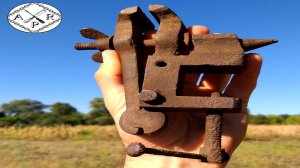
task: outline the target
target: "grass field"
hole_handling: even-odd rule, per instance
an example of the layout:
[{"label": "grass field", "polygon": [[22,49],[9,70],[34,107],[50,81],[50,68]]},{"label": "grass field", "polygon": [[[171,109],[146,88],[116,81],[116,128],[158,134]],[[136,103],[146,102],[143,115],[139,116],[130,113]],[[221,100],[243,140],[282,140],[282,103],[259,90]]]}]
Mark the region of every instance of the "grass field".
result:
[{"label": "grass field", "polygon": [[228,166],[230,168],[300,168],[300,145],[299,140],[282,140],[276,139],[278,140],[264,141],[244,141],[234,154],[231,161]]},{"label": "grass field", "polygon": [[[81,126],[73,127],[62,126],[54,128],[34,127],[30,127],[21,129],[15,128],[0,128],[0,168],[115,168],[122,167],[124,155],[122,144],[117,134],[116,129],[112,126],[101,127],[91,126]],[[228,168],[273,168],[297,168],[300,164],[300,126],[249,126],[246,139],[237,150],[234,154]]]}]

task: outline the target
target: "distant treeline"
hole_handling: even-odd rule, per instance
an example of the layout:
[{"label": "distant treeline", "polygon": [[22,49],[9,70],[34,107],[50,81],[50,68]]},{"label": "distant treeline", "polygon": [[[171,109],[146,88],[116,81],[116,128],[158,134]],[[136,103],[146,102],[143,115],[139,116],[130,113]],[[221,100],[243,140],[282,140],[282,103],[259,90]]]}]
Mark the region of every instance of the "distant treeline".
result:
[{"label": "distant treeline", "polygon": [[[16,126],[19,127],[36,125],[43,126],[68,125],[109,125],[114,123],[113,119],[106,108],[104,104],[103,98],[94,98],[90,103],[91,110],[86,113],[82,113],[78,112],[76,108],[69,104],[65,103],[58,102],[54,104],[50,105],[46,105],[39,101],[26,99],[20,100],[16,100],[6,103],[0,105],[0,127]],[[300,125],[300,115],[250,115],[249,120],[249,124],[291,124]]]},{"label": "distant treeline", "polygon": [[19,127],[37,125],[43,126],[66,125],[106,125],[113,124],[114,122],[108,111],[105,106],[102,98],[94,98],[90,103],[91,110],[84,114],[77,111],[77,109],[68,103],[64,103],[58,102],[54,104],[50,105],[46,105],[39,101],[26,99],[21,100],[17,100],[6,103],[0,105],[0,127],[16,126]]},{"label": "distant treeline", "polygon": [[292,125],[300,125],[300,115],[286,115],[288,114],[280,115],[265,115],[260,114],[256,115],[250,115],[249,122],[251,124],[274,124],[279,125],[277,124]]},{"label": "distant treeline", "polygon": [[292,125],[300,125],[300,115],[266,115],[259,114],[257,115],[250,115],[249,119],[249,123],[252,124],[271,124],[269,125],[274,124],[279,125],[277,124]]}]

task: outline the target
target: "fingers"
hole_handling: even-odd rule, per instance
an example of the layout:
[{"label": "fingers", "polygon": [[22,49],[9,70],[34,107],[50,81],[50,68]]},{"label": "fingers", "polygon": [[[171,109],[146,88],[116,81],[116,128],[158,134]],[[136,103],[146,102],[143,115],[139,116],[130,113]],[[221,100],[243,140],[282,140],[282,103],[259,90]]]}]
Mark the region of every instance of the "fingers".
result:
[{"label": "fingers", "polygon": [[229,74],[204,74],[204,76],[203,76],[199,86],[202,87],[209,89],[212,91],[222,91],[226,86],[229,80],[231,75]]},{"label": "fingers", "polygon": [[199,25],[194,25],[196,26],[192,26],[187,29],[187,31],[188,31],[190,35],[201,34],[209,34],[209,29],[207,27]]},{"label": "fingers", "polygon": [[[195,87],[200,74],[194,73],[192,74],[186,74],[185,77],[184,81],[185,87],[183,88],[189,88],[191,87],[186,87],[190,85],[191,86],[195,88],[193,89],[197,89]],[[209,29],[207,27],[199,25],[194,25],[196,26],[192,26],[187,29],[187,31],[188,31],[190,35],[203,34],[207,34],[209,33]],[[189,89],[184,89],[184,93],[185,93],[189,92],[194,93],[193,91],[189,91]]]},{"label": "fingers", "polygon": [[[201,34],[207,34],[209,33],[209,29],[207,27],[199,25],[194,25],[196,26],[192,26],[187,29],[187,31],[188,31],[190,35]],[[146,39],[150,39],[155,38],[155,34],[156,32],[154,29],[153,31],[149,31],[144,34],[144,38]]]},{"label": "fingers", "polygon": [[[198,95],[205,96],[209,95],[213,91],[218,91],[223,90],[226,86],[230,78],[230,75],[222,74],[205,74],[202,78],[199,87],[195,87],[196,84],[199,78],[199,74],[186,74],[185,79],[185,87],[184,94],[189,95],[197,96]],[[199,34],[207,34],[209,33],[209,29],[207,27],[203,26],[193,26],[187,29],[191,36],[192,35]]]},{"label": "fingers", "polygon": [[112,50],[106,50],[102,52],[103,62],[103,63],[100,67],[96,72],[95,74],[95,78],[98,84],[99,85],[103,95],[105,103],[108,109],[112,114],[114,116],[115,114],[113,113],[117,112],[120,105],[116,104],[117,101],[121,105],[120,100],[116,100],[119,99],[124,99],[124,88],[122,78],[121,65],[119,56],[116,51]]},{"label": "fingers", "polygon": [[256,86],[262,63],[262,58],[257,54],[246,54],[244,58],[244,68],[242,74],[239,74],[235,75],[226,89],[224,93],[225,95],[235,97],[242,99],[243,103],[242,111],[246,113],[247,104],[250,96]]},{"label": "fingers", "polygon": [[184,87],[186,88],[184,91],[184,95],[195,96],[210,96],[212,92],[218,91],[216,92],[222,92],[230,79],[231,75],[229,74],[204,74],[200,82],[200,86],[196,86],[196,83],[198,79],[199,75],[200,74],[186,74],[186,78],[188,78],[190,79],[186,82],[185,83]]}]

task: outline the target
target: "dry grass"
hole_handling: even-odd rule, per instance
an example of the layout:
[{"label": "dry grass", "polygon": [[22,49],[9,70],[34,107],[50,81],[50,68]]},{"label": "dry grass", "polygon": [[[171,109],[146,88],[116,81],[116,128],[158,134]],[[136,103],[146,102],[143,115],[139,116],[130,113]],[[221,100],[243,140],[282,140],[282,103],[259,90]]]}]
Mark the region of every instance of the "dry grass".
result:
[{"label": "dry grass", "polygon": [[118,140],[110,139],[112,140],[90,141],[75,141],[71,140],[59,141],[15,140],[0,140],[0,158],[1,156],[0,168],[120,168],[122,167],[125,154],[122,152],[124,151],[122,143]]},{"label": "dry grass", "polygon": [[300,145],[299,140],[289,139],[274,139],[276,140],[264,141],[245,141],[241,143],[241,144],[234,153],[228,165],[228,168],[299,168],[300,162],[300,155],[299,157],[300,149]]},{"label": "dry grass", "polygon": [[[78,126],[74,127],[66,126],[58,126],[56,127],[35,127],[17,128],[13,127],[7,128],[0,128],[0,168],[93,168],[115,168],[122,167],[124,156],[124,148],[120,139],[114,126]],[[234,154],[228,166],[230,168],[254,168],[258,167],[267,168],[274,168],[297,167],[300,163],[299,155],[300,149],[299,138],[300,140],[300,126],[283,126],[249,125],[246,139],[252,141],[244,141]],[[258,140],[269,140],[267,141],[256,141]]]},{"label": "dry grass", "polygon": [[68,126],[44,127],[40,127],[32,126],[34,127],[16,128],[17,127],[0,128],[0,156],[1,160],[0,164],[0,168],[40,168],[38,167],[47,168],[103,168],[122,167],[122,163],[124,159],[123,145],[114,126],[78,126],[74,127]]},{"label": "dry grass", "polygon": [[[115,126],[74,126],[76,127],[68,126],[44,127],[33,126],[33,127],[18,128],[16,127],[0,128],[0,139],[6,139],[25,140],[23,139],[32,140],[107,140],[112,138],[117,139],[119,138]],[[300,139],[300,125],[249,125],[246,137],[246,140],[252,139],[257,140],[272,139],[276,138],[293,139]]]},{"label": "dry grass", "polygon": [[0,139],[4,139],[27,140],[101,140],[118,139],[119,137],[116,130],[115,126],[74,126],[76,127],[68,126],[45,127],[31,126],[33,127],[18,128],[16,127],[0,128]]},{"label": "dry grass", "polygon": [[246,138],[246,140],[252,139],[257,140],[266,140],[279,138],[282,139],[300,139],[300,125],[249,125],[248,128]]}]

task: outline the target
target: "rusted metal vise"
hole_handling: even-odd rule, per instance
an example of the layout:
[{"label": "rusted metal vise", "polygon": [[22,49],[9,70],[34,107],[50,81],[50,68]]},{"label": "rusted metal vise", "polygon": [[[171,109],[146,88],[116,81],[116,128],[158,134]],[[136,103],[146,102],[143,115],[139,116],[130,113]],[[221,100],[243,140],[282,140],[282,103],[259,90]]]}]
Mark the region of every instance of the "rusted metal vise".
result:
[{"label": "rusted metal vise", "polygon": [[[133,134],[150,134],[162,128],[167,122],[167,112],[172,112],[176,111],[185,112],[206,112],[205,139],[204,147],[199,154],[193,154],[147,148],[139,143],[133,143],[127,147],[127,154],[131,156],[138,156],[145,153],[198,159],[212,163],[220,163],[229,159],[228,155],[221,147],[222,123],[222,113],[237,113],[241,111],[242,102],[239,98],[231,97],[226,97],[217,92],[212,93],[210,97],[193,96],[183,95],[183,81],[186,73],[223,73],[234,74],[241,73],[243,65],[243,60],[244,52],[277,42],[277,40],[260,39],[240,39],[234,34],[212,34],[190,35],[186,32],[186,28],[178,16],[171,10],[165,6],[157,5],[150,5],[149,10],[154,17],[160,24],[154,39],[144,39],[144,34],[155,29],[153,24],[141,10],[139,7],[132,7],[122,10],[119,15],[117,21],[115,35],[110,37],[92,28],[83,28],[80,32],[84,37],[97,40],[95,42],[76,44],[75,47],[78,50],[97,50],[114,49],[120,54],[125,92],[127,109],[122,115],[119,123],[122,129],[128,133]],[[102,62],[101,52],[97,52],[92,57],[95,62]]]}]

